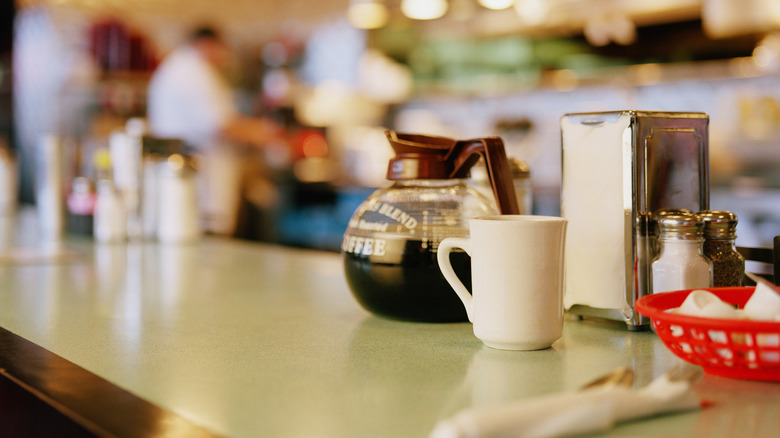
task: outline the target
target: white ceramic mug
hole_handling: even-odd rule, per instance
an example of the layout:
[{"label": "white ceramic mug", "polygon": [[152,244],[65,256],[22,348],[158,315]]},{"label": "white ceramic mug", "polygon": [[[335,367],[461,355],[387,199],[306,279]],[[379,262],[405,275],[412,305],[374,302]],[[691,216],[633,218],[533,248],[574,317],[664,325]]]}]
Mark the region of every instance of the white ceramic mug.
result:
[{"label": "white ceramic mug", "polygon": [[[474,335],[490,347],[509,350],[533,350],[547,348],[561,336],[563,327],[563,254],[567,221],[559,217],[524,215],[496,215],[470,219],[470,238],[451,237],[443,239],[438,248],[438,263],[443,274],[464,304],[470,321],[474,324]],[[462,248],[470,255],[473,293],[469,292],[456,275],[449,261],[449,254],[455,248]]]}]

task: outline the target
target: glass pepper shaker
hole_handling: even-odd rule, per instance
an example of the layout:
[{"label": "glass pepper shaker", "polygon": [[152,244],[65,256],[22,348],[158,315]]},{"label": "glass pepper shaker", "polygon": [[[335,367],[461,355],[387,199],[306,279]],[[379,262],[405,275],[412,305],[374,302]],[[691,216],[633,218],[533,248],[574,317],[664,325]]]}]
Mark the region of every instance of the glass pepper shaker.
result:
[{"label": "glass pepper shaker", "polygon": [[713,286],[717,287],[726,286],[741,286],[744,282],[745,261],[743,257],[736,249],[735,241],[736,237],[736,229],[738,221],[737,215],[729,211],[707,210],[696,213],[702,217],[705,242],[703,246],[703,254],[713,262]]},{"label": "glass pepper shaker", "polygon": [[652,263],[652,287],[653,293],[687,289],[706,288],[712,286],[713,271],[712,262],[703,255],[703,222],[700,216],[686,211],[677,210],[673,212],[661,211],[656,216],[659,235],[658,234],[659,253]]}]

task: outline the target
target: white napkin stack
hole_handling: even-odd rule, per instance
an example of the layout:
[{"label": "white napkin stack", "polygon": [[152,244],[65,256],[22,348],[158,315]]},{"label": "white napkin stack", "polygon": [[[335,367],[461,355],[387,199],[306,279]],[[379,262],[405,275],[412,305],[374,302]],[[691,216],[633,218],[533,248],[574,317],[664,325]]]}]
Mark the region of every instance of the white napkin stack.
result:
[{"label": "white napkin stack", "polygon": [[770,286],[764,283],[759,283],[753,294],[742,309],[738,309],[722,300],[711,292],[704,290],[693,290],[686,298],[679,308],[670,310],[679,314],[702,317],[732,319],[745,319],[763,321],[780,321],[780,294],[776,293]]}]

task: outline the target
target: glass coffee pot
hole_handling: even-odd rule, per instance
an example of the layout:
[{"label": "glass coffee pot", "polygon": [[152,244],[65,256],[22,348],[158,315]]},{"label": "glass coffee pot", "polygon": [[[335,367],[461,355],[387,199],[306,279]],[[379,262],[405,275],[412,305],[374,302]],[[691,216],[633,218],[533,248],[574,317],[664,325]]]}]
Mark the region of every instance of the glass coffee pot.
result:
[{"label": "glass coffee pot", "polygon": [[[465,309],[439,270],[436,258],[439,243],[446,237],[469,235],[469,218],[482,215],[519,213],[511,172],[503,144],[499,137],[458,140],[441,137],[398,133],[387,130],[386,135],[396,155],[389,162],[387,178],[393,182],[390,186],[376,190],[353,214],[343,239],[342,252],[346,278],[354,296],[363,307],[373,313],[391,318],[417,321],[438,322],[467,321]],[[481,157],[485,161],[495,200],[488,198],[466,182],[469,170]],[[470,259],[464,251],[451,254],[452,266],[466,286],[470,287]]]}]

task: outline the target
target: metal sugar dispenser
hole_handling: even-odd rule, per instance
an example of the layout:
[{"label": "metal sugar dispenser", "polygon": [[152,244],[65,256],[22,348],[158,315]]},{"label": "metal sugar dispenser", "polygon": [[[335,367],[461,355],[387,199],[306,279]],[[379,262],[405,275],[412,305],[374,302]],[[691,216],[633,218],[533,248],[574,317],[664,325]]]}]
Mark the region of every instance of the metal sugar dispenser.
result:
[{"label": "metal sugar dispenser", "polygon": [[707,210],[696,213],[703,219],[705,241],[703,247],[703,254],[713,262],[713,287],[732,286],[741,286],[744,282],[745,262],[744,257],[735,249],[736,229],[738,221],[737,215],[729,211],[711,210]]},{"label": "metal sugar dispenser", "polygon": [[[435,322],[467,321],[465,309],[439,270],[436,258],[439,243],[446,237],[469,235],[469,219],[481,215],[519,213],[511,172],[503,143],[497,136],[460,141],[442,137],[397,133],[389,130],[386,135],[396,155],[389,162],[387,178],[393,182],[390,186],[378,189],[359,206],[349,222],[342,245],[345,274],[352,293],[361,305],[370,312],[395,319]],[[489,199],[467,183],[468,171],[481,157],[485,161],[495,200]],[[465,252],[452,254],[452,264],[465,286],[470,287],[470,260]]]},{"label": "metal sugar dispenser", "polygon": [[649,326],[650,320],[634,310],[637,299],[652,292],[651,262],[656,257],[656,244],[654,215],[661,209],[682,208],[697,211],[709,209],[709,172],[708,133],[709,117],[704,113],[623,110],[619,111],[565,114],[561,119],[562,175],[561,200],[561,215],[568,220],[565,255],[564,309],[575,315],[625,321],[629,330],[638,330]]}]

